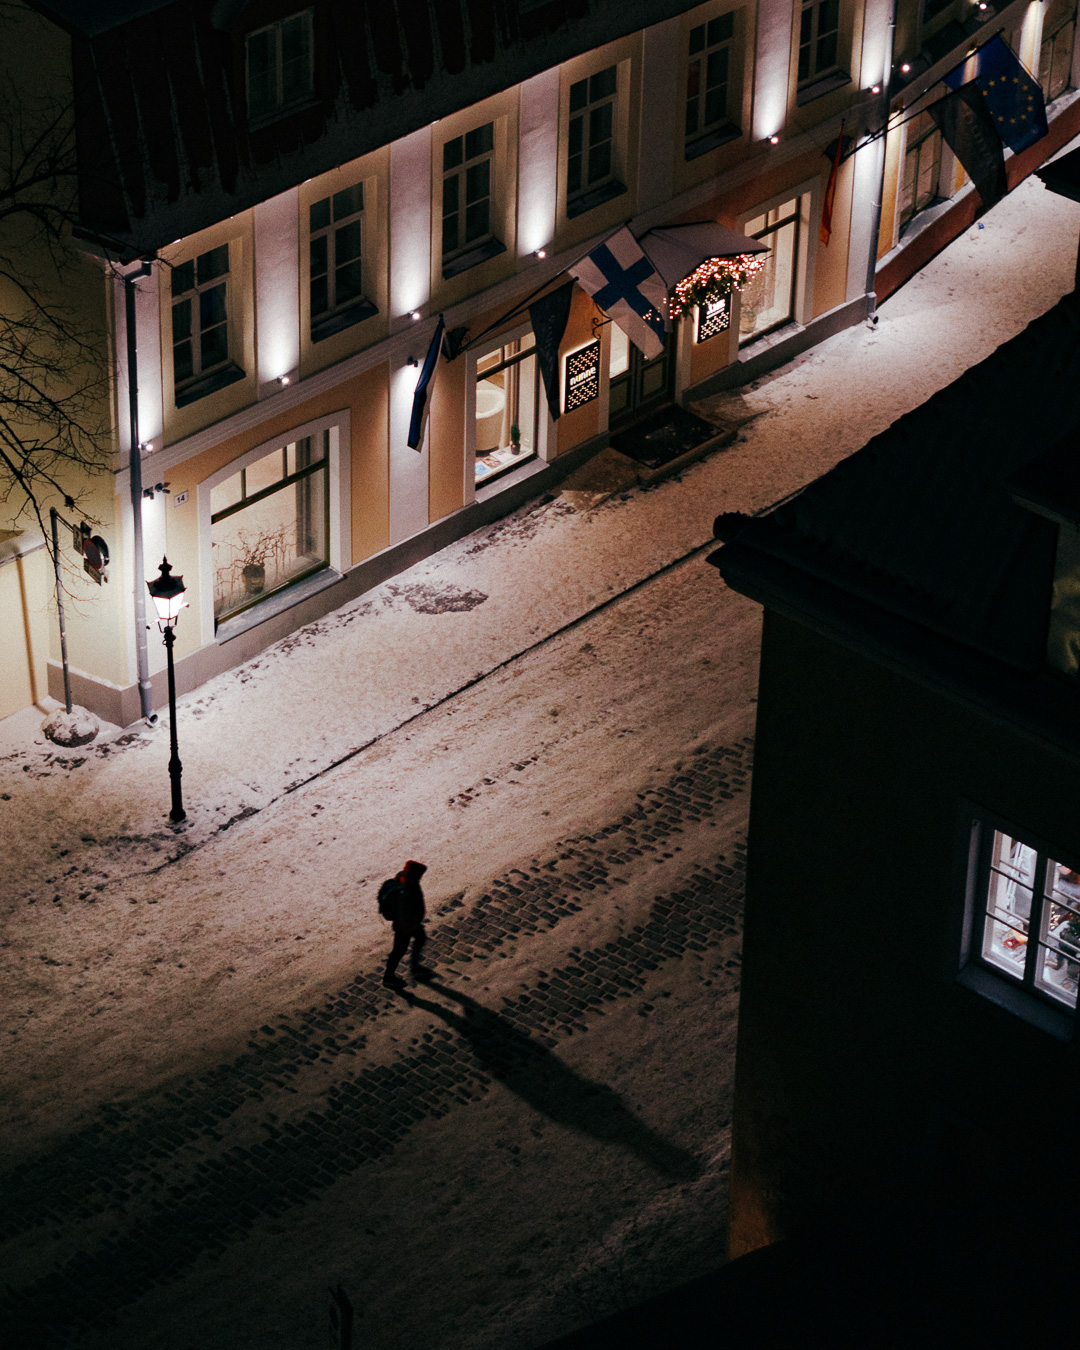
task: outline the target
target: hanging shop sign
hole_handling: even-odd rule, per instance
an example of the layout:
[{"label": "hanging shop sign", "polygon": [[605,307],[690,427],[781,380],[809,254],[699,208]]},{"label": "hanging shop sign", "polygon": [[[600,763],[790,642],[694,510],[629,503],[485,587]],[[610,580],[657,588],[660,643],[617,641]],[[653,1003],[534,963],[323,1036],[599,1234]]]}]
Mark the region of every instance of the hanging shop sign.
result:
[{"label": "hanging shop sign", "polygon": [[697,307],[697,317],[695,342],[700,343],[730,329],[731,317],[731,294],[728,293]]},{"label": "hanging shop sign", "polygon": [[564,359],[564,411],[569,412],[598,398],[600,383],[600,341],[595,341],[569,354]]}]

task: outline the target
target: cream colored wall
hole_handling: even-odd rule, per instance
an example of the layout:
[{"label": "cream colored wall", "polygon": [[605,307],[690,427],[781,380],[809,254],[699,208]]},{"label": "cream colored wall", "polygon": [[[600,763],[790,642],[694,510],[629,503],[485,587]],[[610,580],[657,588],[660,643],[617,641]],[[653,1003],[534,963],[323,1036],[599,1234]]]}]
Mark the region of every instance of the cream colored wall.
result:
[{"label": "cream colored wall", "polygon": [[432,523],[464,505],[465,493],[465,429],[468,362],[464,356],[459,356],[455,361],[442,363],[436,383],[429,423],[429,518]]},{"label": "cream colored wall", "polygon": [[[820,241],[820,218],[811,221],[811,247],[816,248],[813,312],[816,316],[844,303],[847,297],[848,252],[850,232],[850,211],[855,174],[853,159],[841,165],[838,174],[832,219],[832,227],[828,246]],[[828,181],[833,165],[822,154],[822,183],[820,201],[824,204]]]},{"label": "cream colored wall", "polygon": [[4,625],[5,639],[0,645],[0,719],[44,698],[48,688],[46,664],[49,644],[49,630],[56,620],[51,612],[52,578],[49,555],[45,548],[40,548],[28,556],[15,558],[0,566],[0,613]]}]

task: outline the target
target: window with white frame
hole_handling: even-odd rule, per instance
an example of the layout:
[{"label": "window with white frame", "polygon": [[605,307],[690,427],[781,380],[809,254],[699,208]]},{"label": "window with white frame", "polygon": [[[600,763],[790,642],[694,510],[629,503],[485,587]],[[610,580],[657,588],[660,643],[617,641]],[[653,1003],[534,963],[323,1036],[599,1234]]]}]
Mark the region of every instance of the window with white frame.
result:
[{"label": "window with white frame", "polygon": [[1071,68],[1076,29],[1076,9],[1075,0],[1049,0],[1045,8],[1038,74],[1045,100],[1049,102],[1058,97],[1071,86]]},{"label": "window with white frame", "polygon": [[173,266],[171,273],[173,376],[176,406],[181,407],[243,377],[243,371],[230,356],[230,247],[223,244]]},{"label": "window with white frame", "polygon": [[968,959],[1054,1006],[1076,1009],[1080,966],[1080,871],[1075,864],[1038,844],[1021,839],[987,822],[979,822],[977,855],[974,865],[972,927]]},{"label": "window with white frame", "polygon": [[573,218],[624,192],[626,188],[617,177],[616,128],[618,85],[618,67],[614,65],[571,84],[569,91],[569,109],[566,178],[567,215]]},{"label": "window with white frame", "polygon": [[313,11],[308,9],[249,33],[245,41],[247,106],[249,121],[256,122],[271,119],[310,99],[313,93]]},{"label": "window with white frame", "polygon": [[924,210],[939,196],[942,149],[942,134],[928,111],[922,112],[912,118],[907,127],[907,142],[904,159],[900,199],[900,225],[905,225],[920,211]]},{"label": "window with white frame", "polygon": [[740,342],[747,342],[795,320],[798,291],[803,200],[795,197],[765,211],[742,226],[743,231],[767,245],[770,251],[763,258],[764,265],[740,294]]},{"label": "window with white frame", "polygon": [[212,487],[210,493],[212,567],[215,623],[244,610],[329,565],[329,430],[279,445]]},{"label": "window with white frame", "polygon": [[740,129],[732,122],[729,110],[734,90],[735,30],[735,14],[728,12],[695,26],[689,31],[685,116],[684,120],[685,158],[691,159],[737,137]]},{"label": "window with white frame", "polygon": [[849,75],[840,69],[841,51],[841,0],[803,0],[800,17],[798,57],[798,102],[802,103],[849,82]]},{"label": "window with white frame", "polygon": [[500,343],[482,354],[477,360],[475,395],[475,427],[476,431],[475,482],[479,486],[537,456],[541,412],[539,372],[534,335],[530,332],[517,339]]},{"label": "window with white frame", "polygon": [[494,234],[495,195],[495,123],[488,122],[444,143],[442,153],[442,216],[441,239],[443,277],[448,278],[506,250]]},{"label": "window with white frame", "polygon": [[308,213],[309,235],[309,279],[311,340],[318,342],[377,313],[377,308],[364,295],[364,191],[362,183],[357,183],[311,204]]}]

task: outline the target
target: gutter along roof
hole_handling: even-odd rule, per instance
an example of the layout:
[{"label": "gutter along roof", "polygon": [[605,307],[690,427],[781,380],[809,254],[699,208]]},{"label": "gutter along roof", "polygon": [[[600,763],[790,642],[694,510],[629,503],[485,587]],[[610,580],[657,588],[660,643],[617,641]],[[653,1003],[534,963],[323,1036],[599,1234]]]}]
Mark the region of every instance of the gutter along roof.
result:
[{"label": "gutter along roof", "polygon": [[38,7],[72,32],[84,227],[148,253],[527,79],[583,52],[689,9],[691,0],[541,0],[315,0],[315,95],[307,105],[253,129],[247,127],[244,88],[244,32],[265,21],[265,7],[215,0],[111,0],[97,5],[60,0]]},{"label": "gutter along roof", "polygon": [[861,623],[897,619],[909,645],[946,643],[1028,675],[1043,671],[1057,529],[1053,522],[1017,504],[1009,481],[1046,448],[1076,436],[1075,475],[1080,469],[1080,302],[1073,293],[986,359],[806,488],[799,496],[749,523],[710,559],[733,588],[794,613],[807,608],[807,594],[814,593],[814,608],[832,607]]}]

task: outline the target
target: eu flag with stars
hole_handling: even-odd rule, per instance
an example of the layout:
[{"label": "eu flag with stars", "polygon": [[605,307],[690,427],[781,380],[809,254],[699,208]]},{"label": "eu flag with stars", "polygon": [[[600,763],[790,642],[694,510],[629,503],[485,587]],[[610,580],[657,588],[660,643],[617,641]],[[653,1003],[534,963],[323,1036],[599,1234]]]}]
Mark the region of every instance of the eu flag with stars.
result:
[{"label": "eu flag with stars", "polygon": [[[1039,85],[1025,69],[1002,38],[996,35],[976,52],[974,80],[986,100],[986,105],[1004,144],[1016,154],[1029,147],[1048,132],[1043,93]],[[964,83],[965,62],[945,76],[945,82],[954,90]]]}]

